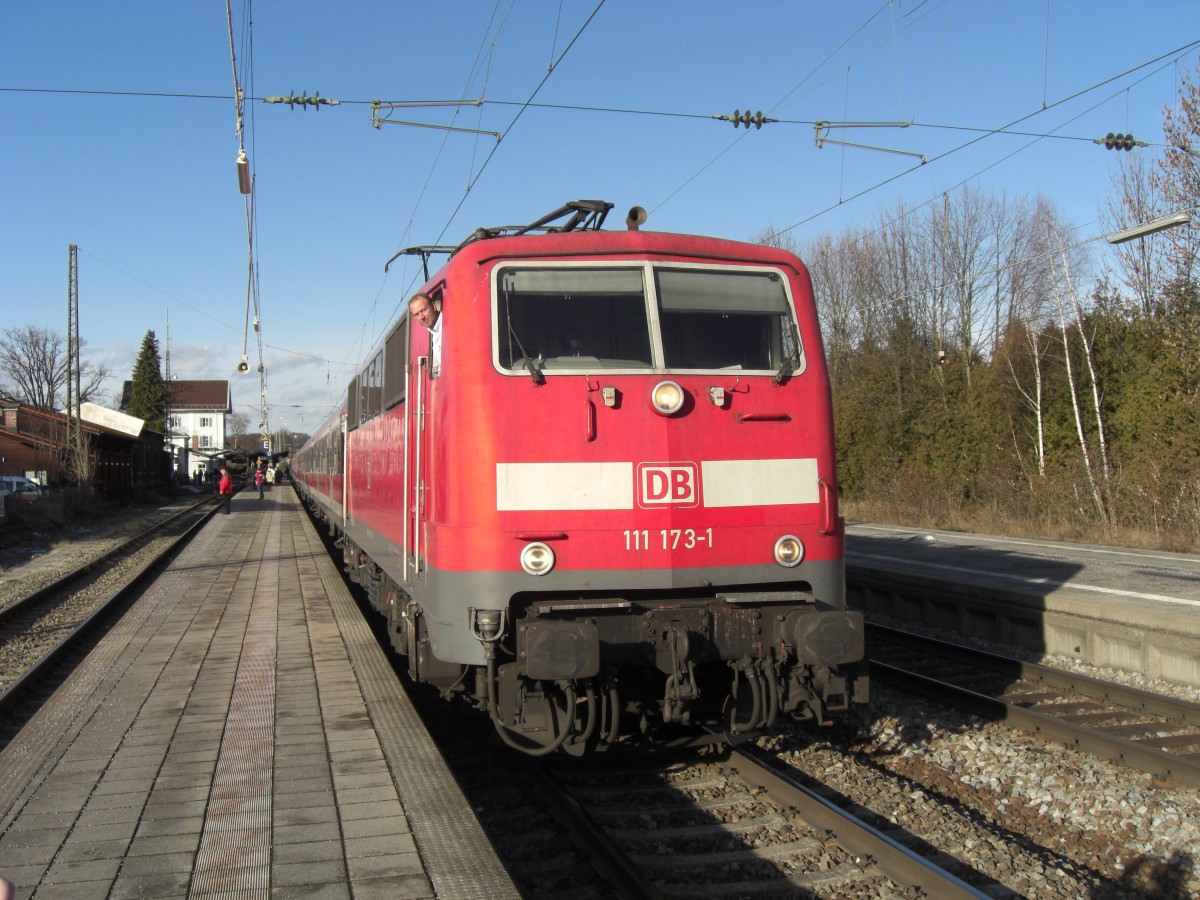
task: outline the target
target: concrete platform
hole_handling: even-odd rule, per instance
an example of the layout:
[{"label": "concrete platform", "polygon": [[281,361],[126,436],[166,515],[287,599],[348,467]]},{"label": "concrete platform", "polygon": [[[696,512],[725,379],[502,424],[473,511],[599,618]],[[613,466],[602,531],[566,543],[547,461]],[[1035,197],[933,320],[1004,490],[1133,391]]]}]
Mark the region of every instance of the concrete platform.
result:
[{"label": "concrete platform", "polygon": [[208,898],[487,898],[520,897],[420,722],[290,487],[278,486],[261,501],[253,490],[234,497],[231,516],[218,513],[0,756],[0,875],[15,883],[17,898],[177,897]]},{"label": "concrete platform", "polygon": [[1200,688],[1200,557],[1188,555],[885,526],[856,525],[847,531],[847,601],[863,611],[979,638]]}]

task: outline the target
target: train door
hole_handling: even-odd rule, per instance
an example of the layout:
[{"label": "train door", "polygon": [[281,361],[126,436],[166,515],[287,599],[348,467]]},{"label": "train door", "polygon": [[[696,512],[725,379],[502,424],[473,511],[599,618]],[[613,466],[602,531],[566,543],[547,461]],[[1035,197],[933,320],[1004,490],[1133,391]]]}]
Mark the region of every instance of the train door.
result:
[{"label": "train door", "polygon": [[407,494],[410,564],[406,571],[406,584],[424,583],[428,505],[435,468],[431,465],[430,440],[431,421],[429,413],[434,384],[439,375],[440,363],[440,316],[442,290],[430,293],[431,304],[439,312],[433,328],[423,327],[410,319],[412,326],[408,397],[412,400],[406,420],[408,431],[407,478]]}]

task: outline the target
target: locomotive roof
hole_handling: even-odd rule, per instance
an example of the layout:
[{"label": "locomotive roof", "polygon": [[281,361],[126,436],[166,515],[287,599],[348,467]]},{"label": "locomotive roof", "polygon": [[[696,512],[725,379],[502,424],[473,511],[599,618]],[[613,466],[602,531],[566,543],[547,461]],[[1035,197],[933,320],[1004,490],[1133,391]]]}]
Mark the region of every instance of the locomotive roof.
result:
[{"label": "locomotive roof", "polygon": [[[667,242],[676,251],[698,250],[702,242],[707,249],[697,255],[710,258],[722,242],[729,246],[719,252],[740,259],[759,261],[774,259],[787,252],[767,246],[718,238],[660,232],[643,232],[638,229],[647,216],[640,207],[632,207],[626,221],[628,231],[603,231],[601,227],[613,206],[612,202],[595,200],[573,201],[527,225],[510,225],[478,228],[457,245],[420,245],[403,249],[385,263],[385,273],[393,261],[401,255],[421,255],[426,282],[430,281],[429,259],[435,254],[444,254],[451,258],[469,248],[478,252],[471,254],[481,259],[496,255],[498,249],[491,241],[517,238],[535,238],[539,239],[514,252],[514,245],[504,240],[504,253],[518,255],[533,254],[545,249],[544,239],[551,236],[561,238],[563,251],[584,252],[595,248],[596,235],[603,235],[608,249],[619,252],[624,249],[667,250]],[[622,242],[618,236],[623,234],[638,235]],[[763,252],[749,251],[756,246]],[[478,246],[487,242],[487,250]]]}]

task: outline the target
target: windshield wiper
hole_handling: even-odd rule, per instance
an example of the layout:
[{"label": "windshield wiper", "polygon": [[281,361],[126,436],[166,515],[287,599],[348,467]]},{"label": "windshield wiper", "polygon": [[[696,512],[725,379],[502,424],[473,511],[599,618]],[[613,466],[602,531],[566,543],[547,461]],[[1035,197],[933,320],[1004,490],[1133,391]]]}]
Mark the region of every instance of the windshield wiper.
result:
[{"label": "windshield wiper", "polygon": [[533,382],[538,385],[543,384],[545,380],[544,376],[540,369],[540,365],[535,366],[525,350],[511,323],[511,317],[507,321],[507,326],[510,337],[516,342],[518,348],[522,354],[522,361],[526,369],[529,373]]},{"label": "windshield wiper", "polygon": [[795,367],[798,362],[799,346],[798,343],[784,360],[774,379],[775,384],[780,384],[795,371]]},{"label": "windshield wiper", "polygon": [[545,378],[541,370],[541,356],[537,363],[529,359],[528,355],[523,355],[522,360],[526,369],[529,373],[533,382],[538,385],[544,384]]}]

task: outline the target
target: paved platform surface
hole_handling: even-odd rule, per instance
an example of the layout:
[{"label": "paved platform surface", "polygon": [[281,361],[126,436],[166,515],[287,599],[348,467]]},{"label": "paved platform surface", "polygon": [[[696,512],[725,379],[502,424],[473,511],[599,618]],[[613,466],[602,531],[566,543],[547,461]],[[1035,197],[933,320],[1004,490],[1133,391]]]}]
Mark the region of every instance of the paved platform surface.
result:
[{"label": "paved platform surface", "polygon": [[235,496],[230,515],[217,514],[0,756],[0,875],[15,883],[17,898],[487,898],[520,897],[434,747],[291,488],[276,485],[262,501],[253,490]]}]

